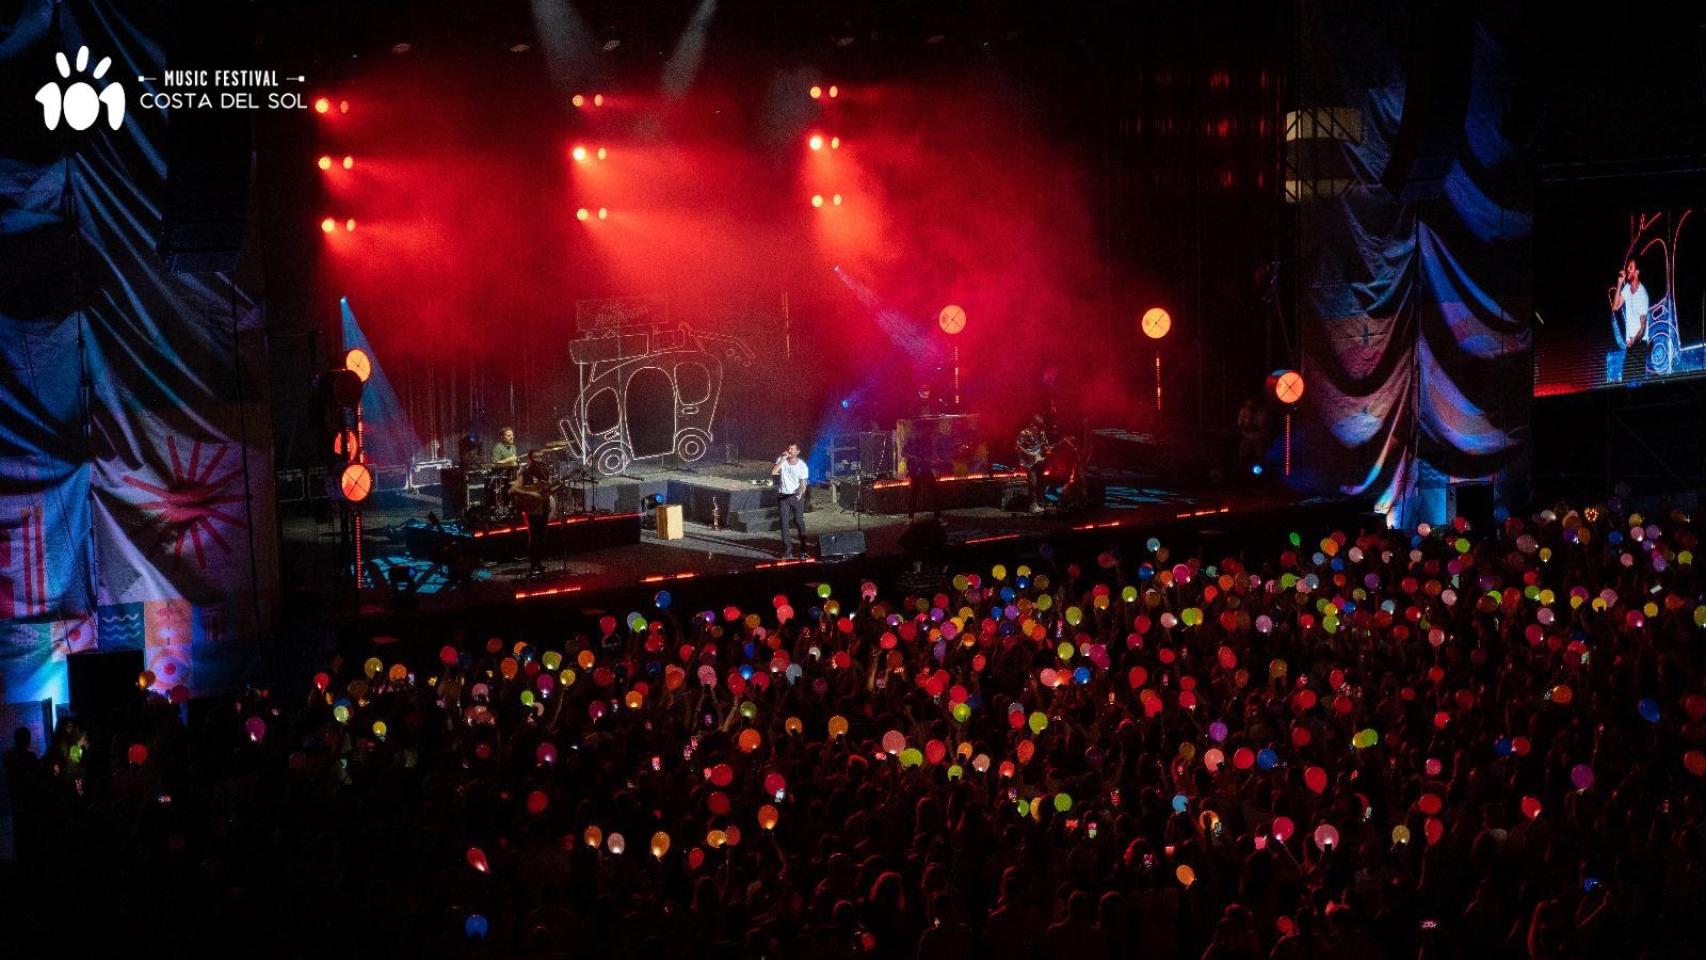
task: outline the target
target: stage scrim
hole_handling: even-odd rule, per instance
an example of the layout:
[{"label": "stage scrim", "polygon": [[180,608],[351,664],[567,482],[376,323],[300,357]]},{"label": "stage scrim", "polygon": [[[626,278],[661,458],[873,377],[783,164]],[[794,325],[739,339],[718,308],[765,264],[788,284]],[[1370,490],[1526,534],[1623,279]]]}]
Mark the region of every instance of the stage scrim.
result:
[{"label": "stage scrim", "polygon": [[[181,686],[194,695],[231,688],[242,679],[258,637],[268,632],[277,585],[271,436],[260,309],[225,273],[174,276],[155,250],[168,187],[165,115],[136,105],[164,65],[165,6],[74,0],[61,4],[28,3],[0,49],[0,88],[11,91],[0,114],[11,158],[0,192],[0,401],[0,662],[0,691],[6,701],[67,697],[66,658],[79,653],[141,648],[161,693]],[[84,46],[90,66],[112,57],[103,85],[127,87],[131,109],[117,119],[48,131],[41,108],[25,92],[59,80],[55,55],[81,60]]]}]

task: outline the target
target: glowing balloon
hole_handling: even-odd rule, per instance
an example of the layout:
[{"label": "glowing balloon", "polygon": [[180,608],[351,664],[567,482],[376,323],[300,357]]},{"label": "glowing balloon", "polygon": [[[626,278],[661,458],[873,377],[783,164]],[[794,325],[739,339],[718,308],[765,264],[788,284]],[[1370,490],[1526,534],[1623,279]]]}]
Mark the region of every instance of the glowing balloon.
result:
[{"label": "glowing balloon", "polygon": [[1328,784],[1328,776],[1325,770],[1317,766],[1309,766],[1305,772],[1305,784],[1313,793],[1320,794],[1324,792]]},{"label": "glowing balloon", "polygon": [[1338,845],[1340,838],[1339,833],[1336,828],[1329,824],[1323,823],[1316,828],[1313,837],[1316,845],[1324,851],[1327,851]]}]

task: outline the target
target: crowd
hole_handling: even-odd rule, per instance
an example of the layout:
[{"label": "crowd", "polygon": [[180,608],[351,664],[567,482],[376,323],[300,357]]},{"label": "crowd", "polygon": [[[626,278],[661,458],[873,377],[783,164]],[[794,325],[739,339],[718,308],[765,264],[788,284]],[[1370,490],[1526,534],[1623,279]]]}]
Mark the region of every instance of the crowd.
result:
[{"label": "crowd", "polygon": [[160,951],[213,949],[265,956],[987,958],[1523,957],[1706,956],[1706,698],[1701,647],[1706,611],[1689,517],[1628,515],[1615,504],[1497,519],[1492,529],[1342,532],[1244,544],[1233,556],[1178,555],[1154,538],[1071,563],[1046,548],[974,571],[947,568],[936,582],[818,584],[809,566],[783,595],[702,611],[663,594],[575,631],[403,638],[333,657],[305,690],[250,690],[192,715],[153,695],[94,732],[64,724],[39,762],[16,747],[7,757],[27,889],[8,891],[12,932],[63,944],[115,933]]}]

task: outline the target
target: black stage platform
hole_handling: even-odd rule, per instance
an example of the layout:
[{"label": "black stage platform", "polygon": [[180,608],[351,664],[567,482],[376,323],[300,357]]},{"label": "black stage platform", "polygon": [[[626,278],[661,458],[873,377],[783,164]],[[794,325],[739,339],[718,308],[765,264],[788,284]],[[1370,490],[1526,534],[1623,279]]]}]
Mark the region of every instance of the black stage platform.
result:
[{"label": "black stage platform", "polygon": [[[425,518],[443,506],[431,491],[387,494],[365,513],[364,555],[369,559],[361,610],[383,616],[404,602],[411,611],[446,612],[502,605],[549,605],[553,599],[581,604],[626,593],[689,586],[708,588],[719,578],[768,572],[806,572],[823,577],[855,556],[863,568],[1032,548],[1037,540],[1124,534],[1186,526],[1200,532],[1265,517],[1284,519],[1298,507],[1313,506],[1353,516],[1359,508],[1349,500],[1305,500],[1277,484],[1222,484],[1210,479],[1162,484],[1155,476],[1129,465],[1104,467],[1095,477],[1098,505],[1070,512],[1031,513],[1021,472],[996,468],[937,480],[935,511],[925,499],[916,518],[907,516],[912,491],[904,479],[841,479],[813,485],[806,522],[811,559],[803,563],[782,561],[779,524],[766,461],[704,467],[631,469],[626,476],[601,482],[591,500],[601,511],[571,514],[553,521],[547,573],[527,577],[525,526],[516,524],[470,529],[446,523],[444,533],[428,531]],[[335,525],[322,516],[286,516],[284,526],[287,545],[324,554],[336,538]],[[681,504],[686,522],[681,539],[660,539],[649,504]],[[448,541],[467,551],[457,563],[444,548]]]}]

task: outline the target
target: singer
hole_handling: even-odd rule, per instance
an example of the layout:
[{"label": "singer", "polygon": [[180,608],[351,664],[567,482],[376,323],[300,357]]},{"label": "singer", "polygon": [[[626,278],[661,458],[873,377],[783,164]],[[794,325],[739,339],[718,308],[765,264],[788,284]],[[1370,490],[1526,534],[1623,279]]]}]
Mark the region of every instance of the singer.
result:
[{"label": "singer", "polygon": [[[791,443],[773,465],[771,475],[776,478],[781,524],[781,531],[784,559],[803,557],[805,552],[804,501],[809,475],[808,464],[800,458],[800,446],[796,443]],[[797,553],[791,536],[791,532],[797,532],[798,548]]]}]

